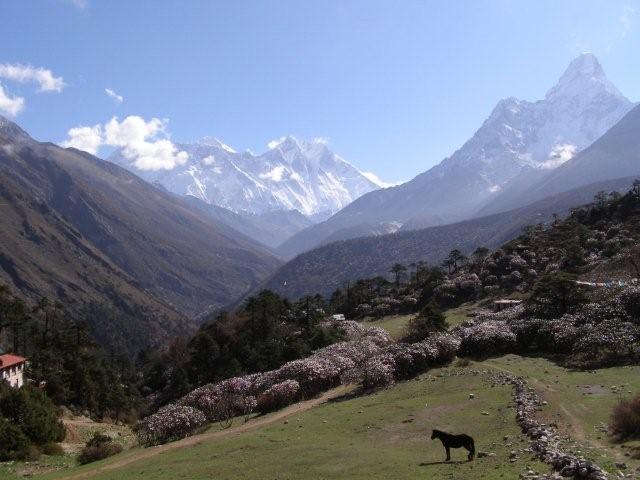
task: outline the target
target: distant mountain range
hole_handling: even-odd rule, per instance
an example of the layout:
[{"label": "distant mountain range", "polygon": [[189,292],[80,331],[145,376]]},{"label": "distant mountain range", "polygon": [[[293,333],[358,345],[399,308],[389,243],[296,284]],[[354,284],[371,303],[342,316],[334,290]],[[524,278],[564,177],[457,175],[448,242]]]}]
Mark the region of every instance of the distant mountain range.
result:
[{"label": "distant mountain range", "polygon": [[[494,247],[516,236],[524,225],[546,221],[590,200],[597,191],[625,190],[640,171],[640,106],[634,106],[607,79],[595,56],[587,54],[575,59],[542,101],[530,102],[513,99],[502,100],[472,138],[443,162],[399,187],[383,188],[331,151],[323,141],[304,142],[288,136],[270,144],[268,151],[260,155],[236,152],[216,139],[176,146],[190,155],[186,163],[168,171],[138,171],[117,151],[106,161],[82,152],[35,141],[17,125],[0,116],[0,281],[30,300],[45,297],[61,301],[76,317],[87,321],[99,341],[112,350],[130,353],[192,331],[199,317],[233,304],[252,290],[267,287],[293,298],[306,294],[329,293],[347,281],[387,272],[392,263],[424,260],[438,263],[453,247],[468,252],[480,245]],[[298,256],[283,266],[280,258]]]},{"label": "distant mountain range", "polygon": [[225,208],[237,213],[259,215],[269,212],[295,210],[315,221],[326,219],[362,195],[378,188],[377,184],[346,161],[331,151],[323,140],[308,142],[289,136],[270,143],[268,151],[259,155],[248,152],[237,152],[217,139],[207,138],[196,144],[177,144],[177,148],[189,154],[187,162],[170,170],[148,171],[136,169],[118,150],[110,156],[109,160],[127,168],[151,183],[157,183],[173,193],[193,196],[208,204]]},{"label": "distant mountain range", "polygon": [[152,186],[123,168],[80,151],[37,142],[15,124],[0,116],[0,283],[8,285],[13,291],[33,300],[44,296],[60,302],[78,318],[87,321],[99,342],[113,350],[131,352],[187,334],[195,328],[194,317],[227,305],[273,272],[280,263],[267,249],[222,222],[202,213],[183,199]]},{"label": "distant mountain range", "polygon": [[[634,106],[607,78],[597,59],[592,54],[584,54],[574,60],[554,87],[549,90],[544,99],[534,102],[508,98],[499,102],[489,117],[472,137],[459,150],[436,166],[400,186],[378,190],[364,195],[325,221],[299,232],[279,247],[280,254],[290,257],[332,240],[387,232],[391,229],[409,230],[454,222],[482,215],[492,202],[496,202],[493,211],[507,210],[516,206],[512,202],[519,192],[548,177],[550,172],[569,162],[578,153],[590,145],[621,119]],[[576,171],[568,188],[606,179],[628,175],[629,171],[604,167],[607,171],[594,174],[584,171]],[[505,192],[511,192],[510,200],[500,203],[497,199]]]}]

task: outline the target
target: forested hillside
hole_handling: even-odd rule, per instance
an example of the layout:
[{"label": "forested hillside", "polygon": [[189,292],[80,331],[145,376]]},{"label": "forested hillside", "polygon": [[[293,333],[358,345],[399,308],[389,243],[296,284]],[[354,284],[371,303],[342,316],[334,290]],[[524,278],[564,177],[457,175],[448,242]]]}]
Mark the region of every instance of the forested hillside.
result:
[{"label": "forested hillside", "polygon": [[493,249],[519,235],[525,226],[549,222],[555,215],[562,216],[568,213],[571,208],[589,203],[598,191],[626,191],[633,181],[632,177],[593,184],[553,196],[523,208],[454,224],[372,237],[365,237],[332,243],[300,255],[283,266],[263,286],[291,298],[318,293],[329,295],[338,288],[362,278],[377,276],[388,276],[390,268],[397,263],[407,264],[422,262],[439,264],[453,248],[470,255],[479,245]]}]

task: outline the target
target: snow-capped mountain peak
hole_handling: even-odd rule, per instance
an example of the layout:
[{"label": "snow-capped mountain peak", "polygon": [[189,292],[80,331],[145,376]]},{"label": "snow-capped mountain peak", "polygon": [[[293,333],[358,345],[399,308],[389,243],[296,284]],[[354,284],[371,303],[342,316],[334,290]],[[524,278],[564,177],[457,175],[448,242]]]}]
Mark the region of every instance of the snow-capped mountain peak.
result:
[{"label": "snow-capped mountain peak", "polygon": [[548,91],[545,98],[548,100],[552,100],[560,98],[571,98],[579,96],[587,96],[591,97],[605,93],[620,98],[625,98],[622,94],[607,77],[598,59],[592,53],[583,53],[571,62],[555,86]]},{"label": "snow-capped mountain peak", "polygon": [[230,153],[238,153],[233,148],[227,145],[215,137],[210,136],[206,136],[201,139],[199,143],[203,145],[221,148],[222,149]]},{"label": "snow-capped mountain peak", "polygon": [[262,213],[279,210],[297,210],[314,219],[323,219],[336,212],[360,196],[379,187],[378,183],[372,181],[357,169],[330,150],[323,139],[307,141],[291,136],[286,136],[269,143],[267,152],[258,155],[248,152],[238,152],[216,138],[208,137],[195,144],[178,144],[179,149],[188,153],[190,160],[168,172],[139,172],[117,152],[111,157],[112,161],[122,164],[147,180],[157,183],[175,193],[193,195],[208,203],[227,208],[237,212]]}]

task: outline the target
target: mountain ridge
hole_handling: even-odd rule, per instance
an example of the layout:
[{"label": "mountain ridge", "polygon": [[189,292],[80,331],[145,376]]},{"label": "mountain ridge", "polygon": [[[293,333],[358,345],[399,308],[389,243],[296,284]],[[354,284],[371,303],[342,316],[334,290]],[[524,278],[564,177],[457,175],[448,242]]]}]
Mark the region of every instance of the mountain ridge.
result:
[{"label": "mountain ridge", "polygon": [[381,223],[395,222],[415,228],[459,221],[474,217],[477,211],[492,200],[513,181],[525,184],[540,176],[540,171],[556,168],[592,143],[623,117],[634,106],[607,80],[601,65],[592,54],[584,54],[573,61],[543,99],[532,103],[511,97],[501,100],[473,136],[457,151],[437,165],[402,185],[372,192],[364,195],[327,220],[296,234],[279,247],[281,254],[291,257],[320,244],[336,232],[360,225],[374,229]]},{"label": "mountain ridge", "polygon": [[628,190],[636,176],[600,182],[564,192],[538,201],[525,207],[450,224],[409,231],[400,231],[386,235],[358,237],[334,242],[300,254],[285,264],[263,284],[254,291],[265,288],[272,290],[293,300],[303,296],[318,293],[326,296],[349,282],[378,275],[387,276],[390,268],[396,263],[406,264],[422,261],[437,263],[443,260],[452,249],[458,249],[465,253],[469,253],[479,246],[495,247],[518,236],[525,226],[550,221],[554,216],[568,213],[570,209],[589,203],[599,191],[614,191],[623,192]]},{"label": "mountain ridge", "polygon": [[345,206],[356,198],[379,187],[369,178],[348,162],[330,150],[325,141],[319,139],[309,142],[287,136],[270,143],[267,151],[257,155],[248,151],[238,152],[216,138],[207,137],[196,143],[177,143],[177,148],[190,156],[187,162],[168,171],[145,171],[135,168],[119,150],[115,152],[107,159],[132,171],[151,183],[157,183],[173,193],[191,195],[207,203],[229,209],[237,213],[262,214],[269,211],[288,210],[297,210],[311,219],[324,219]]},{"label": "mountain ridge", "polygon": [[61,300],[75,315],[86,320],[97,332],[96,337],[112,350],[132,352],[189,332],[196,326],[193,317],[224,306],[262,280],[281,263],[266,249],[224,224],[199,214],[184,201],[156,188],[119,166],[75,149],[63,149],[53,144],[37,142],[12,122],[2,118],[0,122],[0,249],[0,281],[27,298],[36,299],[44,296]]}]

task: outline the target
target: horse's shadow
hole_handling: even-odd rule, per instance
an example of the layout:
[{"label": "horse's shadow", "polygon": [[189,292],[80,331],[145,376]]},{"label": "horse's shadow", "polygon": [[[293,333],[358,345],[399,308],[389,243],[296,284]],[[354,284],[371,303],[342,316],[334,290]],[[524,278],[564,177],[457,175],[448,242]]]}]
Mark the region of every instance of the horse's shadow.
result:
[{"label": "horse's shadow", "polygon": [[449,464],[459,464],[468,463],[468,461],[458,460],[460,461],[444,461],[424,462],[418,465],[423,467],[426,466],[442,465]]}]

